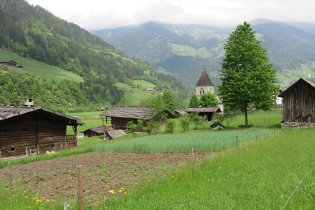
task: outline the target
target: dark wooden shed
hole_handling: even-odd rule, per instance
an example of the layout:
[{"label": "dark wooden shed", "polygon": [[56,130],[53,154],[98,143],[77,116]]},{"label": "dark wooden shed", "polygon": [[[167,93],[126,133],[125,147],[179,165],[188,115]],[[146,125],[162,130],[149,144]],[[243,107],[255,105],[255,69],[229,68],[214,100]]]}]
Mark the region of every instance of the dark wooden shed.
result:
[{"label": "dark wooden shed", "polygon": [[81,132],[84,134],[84,137],[90,137],[95,136],[104,135],[104,132],[107,131],[106,127],[104,126],[98,126],[100,127],[95,127],[87,129]]},{"label": "dark wooden shed", "polygon": [[[83,124],[79,119],[38,106],[14,105],[0,105],[0,149],[2,157],[7,157],[27,155],[43,153],[47,151],[57,151],[63,149],[76,147],[77,143],[77,126]],[[66,130],[67,126],[72,126],[75,135],[66,135]]]},{"label": "dark wooden shed", "polygon": [[294,124],[294,126],[309,124],[315,124],[315,84],[305,79],[301,78],[281,93],[278,96],[283,98],[283,122],[286,126],[290,126],[290,124]]},{"label": "dark wooden shed", "polygon": [[0,65],[1,64],[9,66],[16,66],[17,64],[18,63],[12,60],[7,60],[9,61],[0,61]]},{"label": "dark wooden shed", "polygon": [[195,108],[187,108],[185,111],[188,113],[199,113],[199,116],[205,117],[203,118],[208,121],[212,121],[213,115],[214,113],[218,113],[221,112],[220,108],[218,107],[197,107]]},{"label": "dark wooden shed", "polygon": [[131,121],[132,121],[137,124],[137,120],[148,120],[152,119],[153,112],[152,111],[149,107],[145,107],[127,106],[116,106],[109,110],[104,112],[99,115],[102,117],[106,124],[111,123],[113,129],[116,130],[126,130],[127,128],[127,123]]}]

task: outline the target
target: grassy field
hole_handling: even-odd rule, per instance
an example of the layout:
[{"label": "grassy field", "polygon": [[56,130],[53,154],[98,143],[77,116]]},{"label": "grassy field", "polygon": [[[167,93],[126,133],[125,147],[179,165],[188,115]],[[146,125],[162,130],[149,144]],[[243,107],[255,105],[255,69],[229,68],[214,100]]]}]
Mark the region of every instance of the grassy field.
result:
[{"label": "grassy field", "polygon": [[192,171],[192,165],[180,168],[164,177],[145,183],[124,197],[119,197],[103,204],[100,209],[314,209],[315,205],[313,194],[315,189],[314,166],[315,153],[313,152],[315,148],[314,139],[309,137],[315,135],[315,129],[300,129],[292,131],[292,130],[283,131],[275,135],[269,135],[256,141],[252,141],[240,148],[228,150],[224,152],[217,154],[214,158],[208,159],[196,164]]},{"label": "grassy field", "polygon": [[19,65],[23,66],[23,68],[14,68],[10,67],[9,70],[14,70],[17,72],[23,73],[34,74],[38,77],[48,79],[53,79],[57,81],[60,81],[65,79],[74,81],[79,82],[83,82],[83,78],[80,76],[71,72],[66,71],[57,67],[46,64],[33,59],[30,59],[22,57],[14,53],[1,49],[0,50],[0,55],[1,61],[12,60],[16,61],[18,66]]},{"label": "grassy field", "polygon": [[[150,98],[152,95],[152,93],[148,92],[145,90],[134,88],[126,84],[122,83],[116,83],[115,85],[119,90],[123,90],[125,94],[124,96],[127,102],[131,104],[129,105],[138,106],[141,99]],[[151,83],[148,83],[148,82],[143,81],[139,83],[137,83],[143,85],[142,88],[147,87],[152,87],[155,86]],[[151,84],[153,85],[151,86],[150,84]]]}]

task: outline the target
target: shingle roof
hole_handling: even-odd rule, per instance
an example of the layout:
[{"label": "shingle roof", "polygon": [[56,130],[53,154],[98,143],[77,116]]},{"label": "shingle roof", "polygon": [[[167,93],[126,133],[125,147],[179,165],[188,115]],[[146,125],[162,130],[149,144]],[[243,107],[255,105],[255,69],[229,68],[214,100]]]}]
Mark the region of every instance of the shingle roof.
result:
[{"label": "shingle roof", "polygon": [[189,113],[194,112],[213,112],[211,113],[217,112],[221,112],[221,109],[218,107],[198,107],[196,108],[187,108],[185,111]]},{"label": "shingle roof", "polygon": [[112,138],[116,138],[120,136],[126,135],[126,133],[122,130],[110,130],[106,132],[108,133],[108,135]]},{"label": "shingle roof", "polygon": [[104,133],[107,129],[106,130],[105,126],[101,126],[97,127],[93,127],[85,130],[80,133],[83,133],[90,130],[98,134],[104,134]]},{"label": "shingle roof", "polygon": [[76,125],[83,125],[83,124],[80,120],[80,119],[70,116],[57,112],[50,110],[46,108],[42,108],[41,106],[34,106],[16,105],[0,105],[0,121],[3,120],[15,117],[21,115],[39,110],[57,115],[60,117],[70,120],[74,121]]},{"label": "shingle roof", "polygon": [[123,107],[117,106],[118,107],[114,107],[111,109],[100,114],[102,115],[99,116],[116,117],[124,118],[139,119],[150,119],[153,117],[152,114],[152,110],[148,107],[138,107],[132,106],[126,107],[128,106]]},{"label": "shingle roof", "polygon": [[210,79],[206,71],[207,70],[203,70],[202,74],[199,79],[196,85],[197,86],[213,86],[213,84]]},{"label": "shingle roof", "polygon": [[301,82],[304,82],[308,84],[314,88],[315,88],[315,84],[314,83],[307,80],[303,78],[301,78],[298,80],[290,86],[285,90],[278,95],[278,97],[283,97],[286,92],[292,88],[292,87]]}]

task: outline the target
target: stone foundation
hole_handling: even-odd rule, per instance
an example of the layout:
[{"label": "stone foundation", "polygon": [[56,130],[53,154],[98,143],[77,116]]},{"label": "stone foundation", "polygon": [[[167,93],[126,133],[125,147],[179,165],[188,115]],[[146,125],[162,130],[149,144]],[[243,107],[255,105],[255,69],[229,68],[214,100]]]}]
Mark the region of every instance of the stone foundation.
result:
[{"label": "stone foundation", "polygon": [[304,127],[302,128],[311,127],[315,127],[315,123],[299,122],[284,122],[286,123],[281,123],[281,128],[293,128]]}]

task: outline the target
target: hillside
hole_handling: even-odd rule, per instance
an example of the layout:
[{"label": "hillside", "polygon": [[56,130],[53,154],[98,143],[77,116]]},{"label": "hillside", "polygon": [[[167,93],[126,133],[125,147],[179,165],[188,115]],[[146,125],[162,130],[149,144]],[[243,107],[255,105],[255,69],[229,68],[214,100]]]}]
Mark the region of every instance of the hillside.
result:
[{"label": "hillside", "polygon": [[[172,76],[165,74],[156,71],[153,66],[138,59],[130,59],[123,53],[104,41],[76,25],[68,22],[56,17],[46,10],[38,6],[32,6],[23,0],[16,0],[12,1],[0,0],[0,48],[13,52],[22,57],[39,61],[46,64],[57,67],[56,69],[51,69],[53,76],[58,68],[77,75],[76,78],[83,78],[84,82],[81,82],[79,86],[82,93],[86,93],[86,97],[90,103],[97,103],[100,107],[105,105],[109,106],[119,103],[123,96],[124,92],[116,88],[115,84],[119,82],[124,83],[129,80],[138,79],[148,80],[156,85],[171,88],[175,91],[187,92],[186,87],[177,79]],[[32,70],[28,73],[35,73],[35,70],[26,61],[21,71],[27,71],[30,67]],[[0,60],[14,60],[10,57],[4,56],[0,58]],[[35,75],[41,76],[41,72]],[[43,66],[39,68],[47,68]]]},{"label": "hillside", "polygon": [[[223,45],[233,29],[229,28],[217,28],[208,26],[196,25],[184,25],[168,24],[157,22],[149,22],[142,25],[130,27],[124,27],[91,32],[100,37],[127,54],[129,56],[135,58],[139,57],[149,62],[161,71],[168,72],[174,75],[186,84],[191,89],[193,89],[203,69],[206,68],[215,86],[220,83],[218,71],[221,67],[220,63],[224,55]],[[315,36],[309,33],[313,30],[305,30],[306,26],[302,25],[298,28],[288,24],[260,19],[252,22],[252,29],[257,32],[257,38],[262,40],[262,46],[267,49],[271,62],[278,71],[278,80],[283,88],[300,77],[296,76],[308,77],[309,73],[314,71],[315,66],[313,65],[315,49]],[[138,50],[136,54],[132,49],[145,49],[145,54]],[[138,36],[127,36],[131,31]],[[301,67],[302,64],[308,68]]]}]

